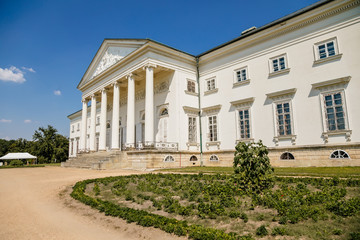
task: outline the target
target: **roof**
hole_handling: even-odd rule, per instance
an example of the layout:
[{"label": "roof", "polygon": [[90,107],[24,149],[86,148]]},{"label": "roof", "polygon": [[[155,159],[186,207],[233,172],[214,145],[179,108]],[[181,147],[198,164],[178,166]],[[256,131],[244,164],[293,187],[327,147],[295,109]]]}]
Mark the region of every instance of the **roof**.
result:
[{"label": "roof", "polygon": [[36,159],[37,157],[30,154],[26,152],[22,153],[9,153],[2,157],[0,157],[0,160],[4,160],[19,159]]}]

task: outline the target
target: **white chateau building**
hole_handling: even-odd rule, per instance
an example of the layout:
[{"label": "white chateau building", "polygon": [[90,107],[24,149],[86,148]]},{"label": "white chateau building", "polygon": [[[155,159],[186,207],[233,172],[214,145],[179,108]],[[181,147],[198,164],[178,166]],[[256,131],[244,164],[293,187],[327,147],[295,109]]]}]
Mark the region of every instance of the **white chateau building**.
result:
[{"label": "white chateau building", "polygon": [[63,166],[78,166],[98,169],[113,168],[152,168],[200,165],[211,166],[232,166],[235,145],[241,141],[249,142],[262,140],[269,149],[272,166],[360,166],[360,0],[324,0],[316,3],[259,28],[254,27],[242,32],[239,37],[196,56],[149,39],[105,39],[77,87],[82,93],[82,110],[69,115],[70,123],[70,142],[69,159]]}]

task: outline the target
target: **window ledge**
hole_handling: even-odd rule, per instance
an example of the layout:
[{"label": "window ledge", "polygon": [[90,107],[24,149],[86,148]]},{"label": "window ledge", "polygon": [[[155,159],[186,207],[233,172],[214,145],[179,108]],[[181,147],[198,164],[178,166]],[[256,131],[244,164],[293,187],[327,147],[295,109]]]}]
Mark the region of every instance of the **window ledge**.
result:
[{"label": "window ledge", "polygon": [[351,138],[352,130],[338,130],[334,131],[330,131],[324,132],[322,134],[323,139],[324,137],[324,142],[327,143],[328,143],[328,140],[329,136],[344,135],[346,139],[347,142],[350,142],[351,140]]},{"label": "window ledge", "polygon": [[292,144],[293,145],[297,144],[295,143],[296,139],[297,136],[295,135],[282,135],[280,136],[275,136],[274,139],[275,145],[277,146],[279,145],[279,141],[281,140],[285,140],[290,139]]},{"label": "window ledge", "polygon": [[269,73],[269,77],[272,77],[288,73],[290,72],[290,68],[288,68],[274,72]]},{"label": "window ledge", "polygon": [[206,146],[208,150],[209,148],[209,146],[217,146],[218,149],[220,149],[220,146],[221,142],[219,141],[208,141],[207,143],[206,141]]},{"label": "window ledge", "polygon": [[313,64],[315,65],[331,61],[339,59],[341,59],[341,58],[343,54],[339,54],[335,55],[321,59],[319,59],[315,60]]},{"label": "window ledge", "polygon": [[233,83],[233,88],[239,86],[243,85],[248,84],[250,83],[250,79],[245,79],[247,80],[240,81]]},{"label": "window ledge", "polygon": [[241,142],[248,143],[254,143],[254,138],[243,138],[245,139],[240,139],[236,140],[235,144],[236,142],[236,145]]},{"label": "window ledge", "polygon": [[207,95],[218,92],[218,88],[214,88],[216,89],[209,90],[204,92],[204,95]]},{"label": "window ledge", "polygon": [[191,92],[187,90],[183,91],[187,94],[195,96],[197,96],[199,95],[195,92]]}]

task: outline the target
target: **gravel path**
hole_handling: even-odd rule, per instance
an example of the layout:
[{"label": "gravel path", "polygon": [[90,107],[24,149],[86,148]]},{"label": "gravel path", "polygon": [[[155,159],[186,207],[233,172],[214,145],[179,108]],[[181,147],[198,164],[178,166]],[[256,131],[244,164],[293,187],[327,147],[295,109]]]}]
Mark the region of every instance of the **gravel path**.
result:
[{"label": "gravel path", "polygon": [[0,240],[14,240],[18,239],[37,240],[56,240],[60,239],[69,240],[95,240],[104,239],[108,240],[119,239],[123,240],[144,239],[159,239],[163,240],[172,239],[181,239],[173,235],[168,234],[158,229],[150,228],[146,228],[133,224],[127,224],[124,220],[107,216],[76,201],[69,196],[72,187],[76,182],[84,179],[133,174],[139,174],[139,172],[120,170],[113,170],[101,171],[78,169],[72,169],[56,167],[47,167],[43,168],[0,169]]}]

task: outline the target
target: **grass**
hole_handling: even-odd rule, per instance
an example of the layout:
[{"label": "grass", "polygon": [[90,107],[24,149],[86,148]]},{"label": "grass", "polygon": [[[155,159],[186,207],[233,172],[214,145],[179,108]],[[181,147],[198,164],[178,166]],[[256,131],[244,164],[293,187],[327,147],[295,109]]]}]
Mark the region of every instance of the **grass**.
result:
[{"label": "grass", "polygon": [[59,166],[62,164],[60,163],[50,163],[46,164],[34,164],[19,166],[14,166],[6,165],[0,166],[0,169],[18,168],[35,168],[39,167],[54,166]]},{"label": "grass", "polygon": [[[360,177],[360,167],[286,167],[282,168],[278,167],[274,167],[275,172],[274,172],[276,176],[298,176],[331,177],[356,177],[356,178]],[[233,167],[183,167],[185,168],[161,169],[156,171],[161,172],[165,172],[188,173],[197,173],[201,172],[206,173],[214,173],[229,174],[233,173]]]}]

